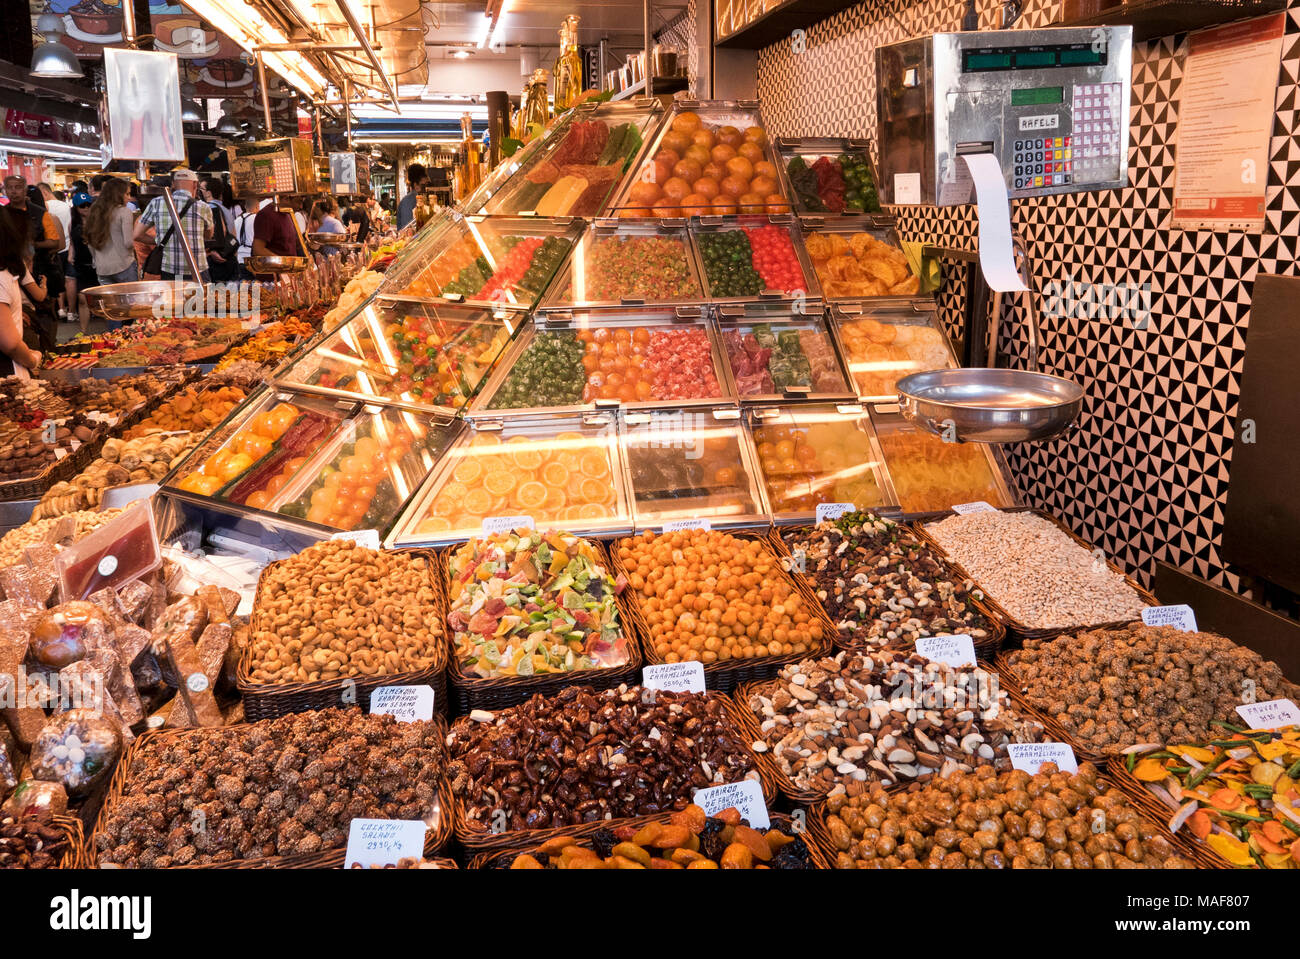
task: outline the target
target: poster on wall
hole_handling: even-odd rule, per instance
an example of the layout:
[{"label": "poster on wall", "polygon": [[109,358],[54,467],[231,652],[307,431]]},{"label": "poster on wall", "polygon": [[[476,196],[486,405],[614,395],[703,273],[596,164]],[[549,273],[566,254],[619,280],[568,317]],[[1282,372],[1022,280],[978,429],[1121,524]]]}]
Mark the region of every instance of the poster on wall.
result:
[{"label": "poster on wall", "polygon": [[104,50],[107,91],[107,137],[114,159],[178,162],[185,159],[179,88],[179,61],[175,54],[108,48]]},{"label": "poster on wall", "polygon": [[1172,226],[1177,229],[1201,229],[1255,231],[1263,230],[1268,172],[1268,150],[1274,114],[1285,14],[1279,14],[1191,33],[1182,82],[1179,89],[1179,117],[1176,144]]}]

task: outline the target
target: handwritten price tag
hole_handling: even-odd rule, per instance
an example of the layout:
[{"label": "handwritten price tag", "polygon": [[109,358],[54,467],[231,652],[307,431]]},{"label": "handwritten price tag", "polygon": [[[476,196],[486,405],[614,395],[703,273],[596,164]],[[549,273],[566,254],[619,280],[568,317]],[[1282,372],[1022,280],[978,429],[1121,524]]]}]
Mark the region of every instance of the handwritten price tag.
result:
[{"label": "handwritten price tag", "polygon": [[710,521],[702,519],[693,519],[691,520],[683,520],[671,521],[664,524],[662,528],[662,532],[667,533],[675,531],[690,530],[698,530],[707,531],[711,530],[711,525]]},{"label": "handwritten price tag", "polygon": [[643,671],[642,685],[647,688],[675,692],[697,692],[701,693],[705,691],[705,676],[702,662],[697,661],[644,666]]},{"label": "handwritten price tag", "polygon": [[1249,728],[1267,730],[1300,724],[1300,710],[1294,702],[1288,699],[1279,699],[1268,701],[1240,705],[1235,708]]},{"label": "handwritten price tag", "polygon": [[533,517],[526,515],[515,515],[513,516],[491,517],[484,518],[482,524],[482,531],[485,536],[511,532],[516,529],[523,528],[532,530],[536,529]]},{"label": "handwritten price tag", "polygon": [[1188,604],[1177,605],[1146,607],[1141,611],[1141,619],[1144,624],[1151,627],[1172,626],[1184,631],[1197,632],[1197,624],[1193,610]]},{"label": "handwritten price tag", "polygon": [[1077,761],[1072,749],[1068,744],[1057,742],[1045,742],[1041,743],[1014,743],[1006,745],[1013,768],[1037,775],[1042,764],[1052,762],[1063,772],[1074,773],[1078,771]]},{"label": "handwritten price tag", "polygon": [[851,503],[819,503],[816,507],[816,520],[818,524],[831,520],[837,519],[847,513],[855,512],[855,506]]},{"label": "handwritten price tag", "polygon": [[972,637],[968,634],[954,634],[919,638],[915,642],[917,652],[928,659],[957,667],[976,664],[976,658]]},{"label": "handwritten price tag", "polygon": [[432,720],[436,694],[429,685],[412,685],[410,686],[390,686],[377,688],[371,693],[370,710],[371,715],[388,714],[403,722]]},{"label": "handwritten price tag", "polygon": [[344,531],[333,534],[329,539],[334,540],[349,540],[362,547],[376,550],[380,549],[380,540],[377,530],[371,529]]},{"label": "handwritten price tag", "polygon": [[730,808],[736,808],[753,829],[766,829],[770,827],[770,820],[760,784],[757,780],[743,780],[742,782],[711,787],[698,790],[693,794],[693,802],[703,808],[709,816]]},{"label": "handwritten price tag", "polygon": [[349,869],[354,863],[364,867],[395,864],[401,859],[407,857],[422,858],[427,825],[421,820],[353,819],[350,825],[345,864]]},{"label": "handwritten price tag", "polygon": [[982,501],[978,501],[970,503],[958,504],[952,506],[952,511],[960,515],[982,512],[996,512],[997,510],[989,503]]}]

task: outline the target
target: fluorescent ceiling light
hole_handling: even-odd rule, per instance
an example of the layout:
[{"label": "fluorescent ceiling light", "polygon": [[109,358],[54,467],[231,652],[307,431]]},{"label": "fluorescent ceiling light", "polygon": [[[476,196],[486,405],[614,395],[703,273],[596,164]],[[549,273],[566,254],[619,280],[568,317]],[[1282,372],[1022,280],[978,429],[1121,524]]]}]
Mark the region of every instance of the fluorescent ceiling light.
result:
[{"label": "fluorescent ceiling light", "polygon": [[[265,44],[275,45],[288,43],[288,38],[257,11],[246,3],[237,0],[229,4],[216,0],[185,0],[185,5],[196,15],[205,20],[216,30],[225,34],[247,51],[254,52],[256,47]],[[265,64],[303,93],[313,96],[326,88],[326,80],[317,68],[299,52],[266,51],[262,54]]]},{"label": "fluorescent ceiling light", "polygon": [[[463,114],[468,113],[473,117],[480,119],[487,119],[487,109],[485,105],[445,105],[414,103],[403,105],[402,120],[459,120]],[[353,108],[352,116],[357,119],[370,119],[393,120],[393,113],[372,104],[361,104]]]}]

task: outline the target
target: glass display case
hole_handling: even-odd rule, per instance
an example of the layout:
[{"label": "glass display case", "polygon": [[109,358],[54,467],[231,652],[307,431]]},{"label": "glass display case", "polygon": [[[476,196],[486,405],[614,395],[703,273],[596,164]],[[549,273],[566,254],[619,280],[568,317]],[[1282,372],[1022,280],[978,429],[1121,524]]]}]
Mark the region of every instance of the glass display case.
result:
[{"label": "glass display case", "polygon": [[817,137],[791,138],[778,138],[777,148],[791,192],[790,197],[794,212],[801,215],[827,215],[881,213],[881,207],[877,189],[877,179],[871,158],[869,141],[861,139]]},{"label": "glass display case", "polygon": [[665,217],[729,215],[745,212],[781,214],[790,212],[788,187],[779,159],[766,132],[757,100],[674,100],[671,111],[612,205],[620,216]]},{"label": "glass display case", "polygon": [[732,217],[705,216],[692,228],[706,297],[713,303],[770,302],[793,302],[808,304],[819,301],[811,265],[799,239],[795,218],[789,215]]},{"label": "glass display case", "polygon": [[583,220],[569,218],[469,217],[453,214],[440,220],[410,244],[401,261],[389,268],[377,295],[384,302],[455,303],[486,309],[530,310],[535,306],[583,228]]},{"label": "glass display case", "polygon": [[939,436],[920,430],[903,417],[896,404],[867,404],[871,421],[896,500],[904,513],[923,513],[950,509],[953,505],[982,501],[999,508],[1017,505],[1006,465],[999,448],[990,445],[947,442]]},{"label": "glass display case", "polygon": [[511,158],[495,169],[488,179],[461,207],[467,212],[494,215],[558,217],[563,216],[596,217],[606,212],[610,199],[643,151],[646,138],[653,136],[663,115],[663,107],[651,97],[618,102],[579,105],[544,138],[523,148],[518,160]]},{"label": "glass display case", "polygon": [[730,304],[718,307],[717,316],[731,390],[743,402],[773,403],[793,399],[828,399],[853,400],[856,395],[845,372],[844,361],[821,306],[814,303],[797,312],[788,305]]},{"label": "glass display case", "polygon": [[470,411],[473,416],[515,409],[541,410],[610,407],[634,408],[664,406],[687,407],[724,403],[732,400],[716,334],[699,306],[653,310],[577,310],[547,314],[545,325],[526,330],[494,373]]},{"label": "glass display case", "polygon": [[566,264],[560,271],[539,308],[543,312],[584,308],[669,305],[701,302],[704,295],[690,239],[683,220],[637,221],[622,219],[596,221],[580,239]]},{"label": "glass display case", "polygon": [[552,414],[522,415],[475,421],[454,443],[397,524],[389,542],[396,546],[428,545],[461,541],[479,533],[486,518],[528,515],[539,529],[564,529],[582,535],[627,533],[631,528],[630,506],[624,485],[616,422],[613,413]]},{"label": "glass display case", "polygon": [[276,385],[327,395],[366,400],[380,400],[409,409],[459,411],[476,393],[526,317],[516,311],[475,309],[434,301],[370,300],[349,319],[275,374]]},{"label": "glass display case", "polygon": [[824,503],[851,503],[855,509],[876,509],[896,502],[886,477],[882,457],[866,409],[860,404],[816,404],[793,406],[759,407],[747,410],[747,422],[761,472],[767,508],[776,523],[814,523],[817,505]]},{"label": "glass display case", "polygon": [[866,310],[854,305],[835,306],[832,310],[833,326],[857,394],[864,398],[896,399],[898,379],[915,372],[937,369],[953,368],[958,365],[946,332],[942,329],[933,301],[919,300],[899,308]]},{"label": "glass display case", "polygon": [[918,294],[920,281],[907,261],[892,216],[869,216],[801,217],[802,242],[821,296],[829,302],[873,300],[882,297],[910,297]]}]

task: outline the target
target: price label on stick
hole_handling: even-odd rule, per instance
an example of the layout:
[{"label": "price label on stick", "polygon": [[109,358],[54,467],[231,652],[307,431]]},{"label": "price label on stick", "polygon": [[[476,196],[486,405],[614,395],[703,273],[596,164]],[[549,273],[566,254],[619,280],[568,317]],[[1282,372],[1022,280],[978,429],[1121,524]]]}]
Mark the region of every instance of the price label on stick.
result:
[{"label": "price label on stick", "polygon": [[1294,725],[1300,725],[1300,710],[1295,703],[1287,698],[1240,705],[1235,708],[1250,729],[1272,730]]},{"label": "price label on stick", "polygon": [[648,665],[643,668],[642,686],[647,688],[675,692],[705,692],[705,676],[702,662],[695,661],[654,665]]},{"label": "price label on stick", "polygon": [[690,519],[671,521],[663,524],[662,532],[667,533],[675,531],[690,530],[696,530],[709,531],[711,527],[710,521],[702,519]]},{"label": "price label on stick", "polygon": [[967,633],[918,638],[915,643],[917,652],[928,659],[956,667],[976,665],[976,658],[972,637]]},{"label": "price label on stick", "polygon": [[1197,625],[1194,612],[1188,604],[1177,605],[1145,607],[1140,614],[1143,624],[1151,627],[1172,626],[1184,631],[1197,632]]},{"label": "price label on stick", "polygon": [[392,865],[405,857],[422,858],[427,826],[422,820],[410,820],[362,819],[351,819],[344,868],[357,864],[363,867]]},{"label": "price label on stick", "polygon": [[380,540],[377,530],[371,529],[344,531],[333,534],[329,539],[334,540],[351,540],[359,546],[376,550],[380,549]]},{"label": "price label on stick", "polygon": [[433,718],[435,695],[433,688],[427,685],[412,685],[408,686],[389,686],[377,688],[371,693],[370,710],[371,715],[388,714],[403,722],[408,722],[421,720],[428,721]]},{"label": "price label on stick", "polygon": [[526,515],[513,515],[515,516],[485,517],[482,522],[482,532],[486,536],[502,533],[508,533],[521,528],[535,530],[536,526],[533,517]]},{"label": "price label on stick", "polygon": [[746,779],[738,783],[728,784],[696,790],[693,796],[693,802],[701,807],[710,816],[729,808],[736,808],[753,829],[766,829],[770,827],[770,820],[760,784],[757,780]]},{"label": "price label on stick", "polygon": [[958,504],[952,506],[953,512],[962,515],[981,512],[996,512],[997,510],[989,503],[982,501],[978,501],[970,503]]},{"label": "price label on stick", "polygon": [[855,511],[854,503],[819,503],[816,507],[816,523],[820,523],[837,519],[847,513],[851,513]]},{"label": "price label on stick", "polygon": [[1071,747],[1067,743],[1053,742],[1013,743],[1007,745],[1008,754],[1014,768],[1033,774],[1037,774],[1042,764],[1050,762],[1055,763],[1060,771],[1071,773],[1077,773],[1078,769],[1076,758]]}]

